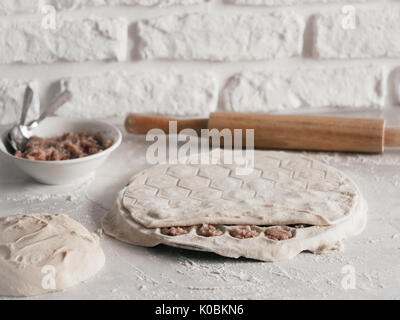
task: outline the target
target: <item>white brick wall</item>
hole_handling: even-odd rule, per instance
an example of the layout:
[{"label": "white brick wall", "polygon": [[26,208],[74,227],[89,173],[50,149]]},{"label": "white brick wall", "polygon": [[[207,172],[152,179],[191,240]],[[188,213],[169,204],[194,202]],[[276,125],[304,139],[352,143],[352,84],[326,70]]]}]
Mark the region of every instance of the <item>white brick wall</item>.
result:
[{"label": "white brick wall", "polygon": [[244,112],[261,112],[303,108],[345,107],[352,108],[380,108],[384,106],[385,87],[383,70],[378,67],[361,66],[363,67],[308,68],[286,69],[254,73],[248,72],[233,76],[228,82],[223,92],[224,107],[229,111]]},{"label": "white brick wall", "polygon": [[38,5],[37,1],[33,0],[2,0],[0,3],[0,15],[5,15],[15,13],[32,13],[37,11]]},{"label": "white brick wall", "polygon": [[[340,0],[226,0],[225,2],[227,3],[241,5],[268,6],[274,7],[275,6],[293,5],[310,4],[318,4],[335,3],[339,3],[342,1]],[[356,0],[352,1],[347,1],[353,3],[368,1],[369,0]]]},{"label": "white brick wall", "polygon": [[340,12],[330,12],[322,14],[317,14],[314,19],[313,34],[313,47],[316,58],[331,59],[341,59],[383,57],[400,57],[400,9],[395,9],[391,8],[378,10],[374,9],[360,10],[357,13],[357,24],[354,30],[344,30]]},{"label": "white brick wall", "polygon": [[87,18],[83,19],[63,19],[58,21],[57,31],[47,30],[42,27],[41,20],[36,19],[32,21],[27,19],[15,21],[0,21],[0,64],[9,64],[18,62],[32,64],[46,64],[60,61],[79,62],[102,60],[117,60],[121,61],[126,58],[127,30],[127,23],[122,19],[98,18]]},{"label": "white brick wall", "polygon": [[120,6],[135,6],[158,7],[165,7],[177,5],[190,5],[204,3],[209,0],[81,0],[77,1],[71,0],[41,0],[47,4],[51,4],[60,10],[73,10],[81,8],[90,7]]},{"label": "white brick wall", "polygon": [[146,59],[167,59],[193,61],[199,60],[212,61],[251,61],[297,57],[301,55],[302,49],[304,24],[300,17],[292,12],[275,12],[271,14],[240,14],[234,15],[209,13],[205,14],[171,15],[159,17],[151,20],[138,22],[139,38],[143,43],[141,50],[141,58]]},{"label": "white brick wall", "polygon": [[62,81],[61,89],[68,88],[75,98],[59,111],[59,115],[69,115],[74,114],[80,117],[95,117],[100,114],[107,117],[118,116],[124,116],[132,111],[143,113],[169,113],[183,116],[188,115],[199,116],[216,110],[218,95],[218,86],[214,73],[188,73],[184,74],[164,73],[129,74],[123,72],[115,73],[79,78],[77,77]]},{"label": "white brick wall", "polygon": [[0,125],[13,123],[19,120],[22,110],[23,99],[26,87],[29,83],[35,94],[32,103],[31,107],[28,114],[28,120],[32,120],[37,118],[39,114],[39,98],[37,93],[38,91],[38,84],[34,81],[30,82],[14,80],[2,79],[0,77]]},{"label": "white brick wall", "polygon": [[[125,115],[130,112],[153,113],[184,116],[202,116],[214,111],[264,112],[349,109],[381,109],[400,103],[400,1],[395,0],[113,0],[0,0],[0,124],[12,123],[19,117],[25,84],[31,80],[36,91],[35,106],[30,116],[36,116],[39,111],[39,96],[44,108],[54,93],[67,86],[74,94],[74,100],[60,111],[61,115],[100,118]],[[55,21],[56,29],[49,28],[49,22]]]}]

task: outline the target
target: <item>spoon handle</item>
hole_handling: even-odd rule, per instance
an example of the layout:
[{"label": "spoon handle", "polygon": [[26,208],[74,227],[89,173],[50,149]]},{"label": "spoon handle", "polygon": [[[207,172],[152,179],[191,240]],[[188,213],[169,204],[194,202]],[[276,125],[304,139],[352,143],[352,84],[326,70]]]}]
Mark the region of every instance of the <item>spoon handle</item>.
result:
[{"label": "spoon handle", "polygon": [[41,122],[43,120],[47,117],[54,114],[57,110],[72,98],[72,94],[70,91],[66,90],[67,91],[62,92],[54,101],[41,115],[37,122]]},{"label": "spoon handle", "polygon": [[33,98],[34,93],[30,86],[28,85],[25,91],[24,99],[23,103],[23,107],[20,120],[20,125],[24,125],[26,121],[28,111],[31,105]]}]

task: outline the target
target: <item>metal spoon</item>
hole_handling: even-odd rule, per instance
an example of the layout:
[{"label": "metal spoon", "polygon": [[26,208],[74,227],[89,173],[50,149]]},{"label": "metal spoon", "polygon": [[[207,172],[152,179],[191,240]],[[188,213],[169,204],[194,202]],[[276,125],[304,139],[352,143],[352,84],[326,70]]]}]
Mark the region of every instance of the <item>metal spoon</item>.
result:
[{"label": "metal spoon", "polygon": [[23,107],[19,124],[22,125],[24,125],[26,121],[27,115],[28,112],[33,100],[34,93],[30,85],[28,85],[25,92],[24,96]]},{"label": "metal spoon", "polygon": [[16,143],[14,142],[17,138],[19,131],[18,127],[19,127],[19,125],[24,125],[26,121],[27,114],[31,105],[33,98],[34,93],[31,87],[28,85],[25,91],[23,103],[23,107],[20,120],[18,126],[16,126],[12,128],[8,134],[8,141],[14,151],[17,147]]},{"label": "metal spoon", "polygon": [[31,122],[27,125],[19,125],[11,129],[9,133],[8,138],[10,146],[14,149],[14,153],[17,151],[24,152],[26,145],[28,141],[33,135],[32,131],[47,117],[54,114],[57,110],[72,98],[72,95],[70,91],[66,90],[58,96],[50,106],[40,115],[39,119],[35,120]]}]

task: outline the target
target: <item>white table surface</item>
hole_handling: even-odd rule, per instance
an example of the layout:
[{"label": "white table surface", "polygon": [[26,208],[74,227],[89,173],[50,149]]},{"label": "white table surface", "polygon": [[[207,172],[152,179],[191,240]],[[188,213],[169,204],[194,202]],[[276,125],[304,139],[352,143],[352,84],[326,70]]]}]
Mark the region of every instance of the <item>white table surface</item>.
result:
[{"label": "white table surface", "polygon": [[[392,149],[381,155],[369,155],[314,153],[308,155],[342,170],[358,184],[369,205],[369,222],[366,230],[358,237],[346,240],[344,251],[324,255],[302,254],[290,261],[278,263],[266,263],[241,259],[237,260],[225,258],[209,253],[194,252],[162,246],[149,249],[127,245],[103,235],[102,243],[107,259],[106,266],[93,280],[63,292],[29,299],[351,299],[400,299],[400,149]],[[127,182],[131,175],[149,166],[146,162],[145,154],[148,144],[142,136],[125,135],[123,145],[99,171],[94,179],[82,185],[62,187],[52,187],[40,185],[22,173],[5,157],[0,157],[0,216],[22,213],[62,213],[71,216],[92,231],[99,230],[101,218],[110,210],[117,193]],[[343,268],[350,264],[356,273],[356,288],[347,290],[342,287]],[[396,109],[383,115],[392,123],[400,123]]]}]

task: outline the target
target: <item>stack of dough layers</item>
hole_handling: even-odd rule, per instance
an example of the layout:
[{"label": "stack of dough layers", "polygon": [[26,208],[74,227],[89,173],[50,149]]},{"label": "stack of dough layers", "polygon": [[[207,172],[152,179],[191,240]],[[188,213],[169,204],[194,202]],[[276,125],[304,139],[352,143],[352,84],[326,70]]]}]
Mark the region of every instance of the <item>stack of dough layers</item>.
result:
[{"label": "stack of dough layers", "polygon": [[254,168],[250,174],[239,175],[235,164],[224,164],[222,160],[214,164],[206,165],[180,164],[176,165],[164,164],[152,167],[133,176],[129,185],[120,192],[112,210],[103,220],[103,227],[107,234],[121,241],[140,246],[151,247],[161,244],[189,249],[213,252],[220,255],[233,258],[243,257],[272,262],[290,259],[304,251],[322,253],[339,248],[343,239],[360,234],[365,227],[366,221],[367,205],[359,190],[352,180],[341,172],[320,162],[295,153],[254,151]]}]

